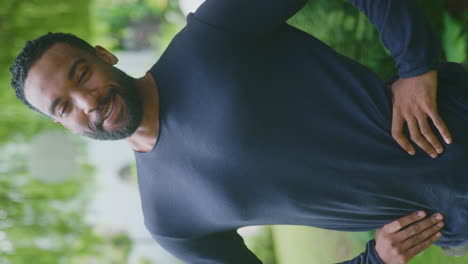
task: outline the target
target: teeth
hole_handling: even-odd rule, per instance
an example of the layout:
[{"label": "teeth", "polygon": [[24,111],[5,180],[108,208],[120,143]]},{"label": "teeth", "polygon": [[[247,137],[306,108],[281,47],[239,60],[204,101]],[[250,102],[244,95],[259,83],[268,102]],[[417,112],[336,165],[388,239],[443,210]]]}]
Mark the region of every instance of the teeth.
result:
[{"label": "teeth", "polygon": [[104,117],[104,120],[108,118],[108,117],[112,111],[114,102],[114,100],[112,100],[109,107],[108,106],[108,110]]}]

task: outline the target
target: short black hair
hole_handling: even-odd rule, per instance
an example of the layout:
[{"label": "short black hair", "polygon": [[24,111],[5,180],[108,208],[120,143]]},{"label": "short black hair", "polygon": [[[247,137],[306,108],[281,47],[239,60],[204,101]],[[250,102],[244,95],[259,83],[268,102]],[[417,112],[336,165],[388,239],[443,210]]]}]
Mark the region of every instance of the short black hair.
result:
[{"label": "short black hair", "polygon": [[95,50],[89,43],[74,35],[69,33],[52,33],[50,32],[33,40],[27,41],[24,47],[15,60],[13,64],[10,68],[10,71],[12,76],[11,85],[15,91],[17,98],[32,110],[42,113],[28,102],[25,97],[24,90],[25,80],[30,69],[37,60],[52,46],[57,43],[65,43],[88,52],[95,55]]}]

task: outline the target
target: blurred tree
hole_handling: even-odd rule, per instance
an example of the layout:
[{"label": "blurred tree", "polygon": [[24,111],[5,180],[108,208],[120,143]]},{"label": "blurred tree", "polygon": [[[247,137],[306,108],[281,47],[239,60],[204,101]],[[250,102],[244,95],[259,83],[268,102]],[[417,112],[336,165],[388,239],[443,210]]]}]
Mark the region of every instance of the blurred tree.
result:
[{"label": "blurred tree", "polygon": [[167,45],[170,40],[182,26],[184,18],[178,7],[178,1],[158,0],[100,0],[95,1],[93,11],[94,23],[98,31],[96,42],[99,43],[112,50],[131,50],[154,49],[160,53]]},{"label": "blurred tree", "polygon": [[[359,62],[375,71],[379,77],[385,80],[397,73],[397,69],[394,66],[394,61],[390,54],[385,48],[382,43],[378,32],[363,13],[350,4],[348,0],[311,0],[301,11],[287,22],[311,34],[326,43],[338,52]],[[453,60],[453,56],[448,55],[455,52],[451,50],[456,48],[456,54],[462,54],[461,50],[466,51],[468,46],[462,35],[468,36],[465,26],[465,32],[453,27],[460,24],[464,24],[460,22],[454,22],[447,26],[447,23],[453,22],[448,19],[444,19],[442,10],[455,6],[454,1],[450,0],[435,0],[428,3],[427,1],[417,0],[423,10],[428,22],[441,39],[444,34],[446,35],[445,45],[439,58],[441,61]],[[460,20],[468,16],[468,12],[457,12],[457,18]],[[459,45],[454,47],[451,42],[457,38]],[[468,6],[459,4],[459,6]],[[454,34],[460,34],[455,37]]]},{"label": "blurred tree", "polygon": [[0,10],[0,49],[3,53],[0,57],[0,105],[2,106],[0,110],[0,118],[1,122],[0,131],[0,146],[8,141],[12,141],[21,142],[29,139],[39,132],[45,129],[62,129],[39,114],[33,114],[28,108],[24,106],[16,99],[15,94],[9,83],[10,79],[9,69],[14,59],[24,46],[26,41],[35,38],[48,32],[71,32],[89,41],[90,36],[89,11],[90,0],[76,1],[44,0],[39,1],[37,0],[28,1],[20,0],[2,0],[2,7]]},{"label": "blurred tree", "polygon": [[442,36],[442,44],[444,49],[446,53],[446,57],[448,61],[459,62],[466,62],[468,59],[467,52],[468,54],[468,33],[467,26],[463,27],[461,23],[459,22],[452,16],[448,12],[444,12],[443,15],[444,28]]},{"label": "blurred tree", "polygon": [[[40,114],[31,111],[16,99],[14,91],[10,86],[10,75],[8,70],[14,59],[21,50],[27,40],[33,39],[48,32],[71,32],[89,41],[92,37],[89,19],[89,9],[91,0],[77,1],[43,0],[3,0],[0,12],[0,48],[2,52],[0,59],[0,117],[1,122],[0,133],[0,263],[45,263],[92,263],[82,260],[93,258],[100,261],[95,263],[105,263],[104,254],[109,251],[119,252],[118,259],[114,263],[126,263],[131,246],[129,238],[124,234],[110,237],[95,233],[92,226],[85,221],[83,213],[93,190],[93,168],[85,162],[81,162],[80,169],[73,177],[63,183],[52,185],[42,183],[30,177],[25,156],[26,144],[33,136],[46,129],[63,129]],[[79,148],[83,151],[84,147],[82,143]]]},{"label": "blurred tree", "polygon": [[120,264],[127,263],[128,257],[132,247],[132,241],[125,233],[107,234],[98,234],[93,230],[93,226],[85,221],[83,213],[94,191],[93,185],[94,169],[89,164],[81,162],[79,170],[67,181],[57,184],[45,184],[29,177],[25,152],[27,148],[16,145],[16,148],[4,148],[0,155],[0,163],[4,165],[0,173],[0,262],[7,259],[11,263],[36,263],[40,264],[61,263],[83,263],[83,259],[96,259],[102,262]]},{"label": "blurred tree", "polygon": [[300,12],[287,22],[305,31],[321,40],[331,47],[339,53],[356,60],[372,69],[384,80],[397,72],[393,67],[393,60],[389,53],[380,42],[379,34],[375,27],[370,23],[366,16],[346,0],[315,0],[309,2]]}]

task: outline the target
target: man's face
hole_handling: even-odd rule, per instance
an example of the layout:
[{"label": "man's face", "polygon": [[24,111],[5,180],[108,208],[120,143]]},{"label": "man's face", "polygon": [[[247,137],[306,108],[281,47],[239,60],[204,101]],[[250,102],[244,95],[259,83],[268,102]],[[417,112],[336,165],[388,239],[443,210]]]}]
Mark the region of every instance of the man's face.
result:
[{"label": "man's face", "polygon": [[74,133],[101,140],[118,140],[128,137],[133,134],[138,127],[142,119],[142,106],[134,80],[112,65],[118,61],[111,53],[100,47],[96,47],[96,55],[63,43],[57,43],[44,53],[42,57],[35,62],[28,73],[25,84],[25,98],[37,109],[62,124]]}]

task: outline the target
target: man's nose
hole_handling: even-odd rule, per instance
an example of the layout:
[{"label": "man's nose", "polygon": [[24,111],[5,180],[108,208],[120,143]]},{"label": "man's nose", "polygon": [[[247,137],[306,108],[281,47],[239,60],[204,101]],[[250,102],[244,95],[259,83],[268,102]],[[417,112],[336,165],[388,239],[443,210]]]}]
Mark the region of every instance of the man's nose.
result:
[{"label": "man's nose", "polygon": [[90,91],[77,91],[72,95],[74,98],[75,102],[77,105],[85,114],[89,114],[97,108],[99,107],[99,102],[100,102],[96,92]]}]

